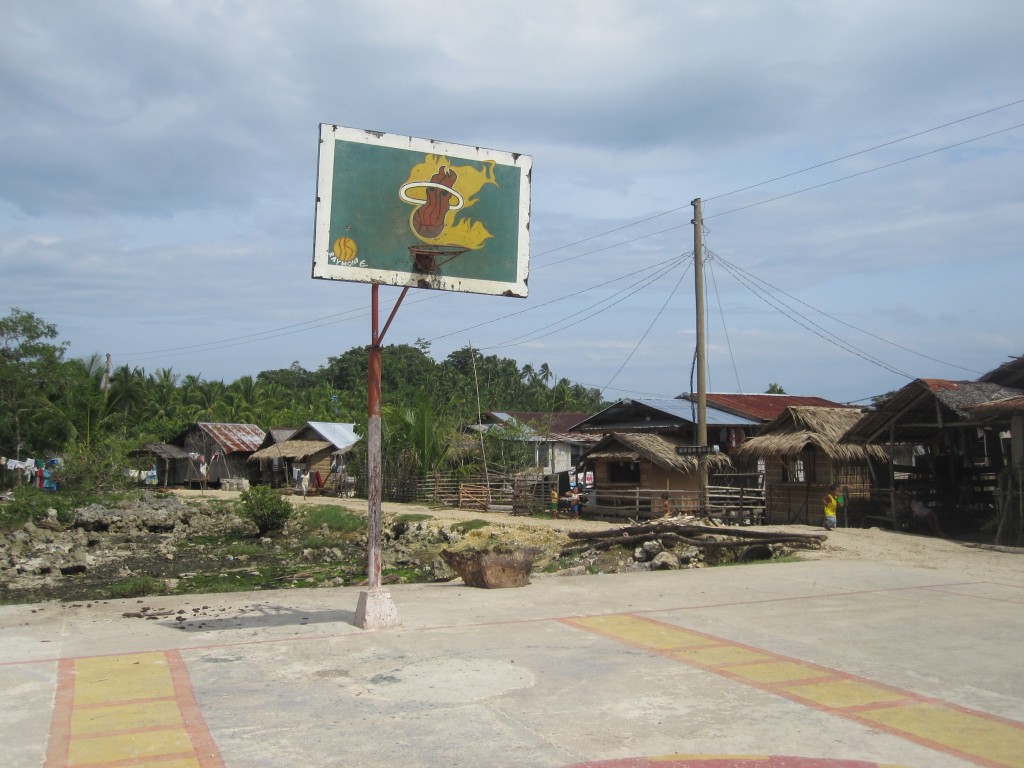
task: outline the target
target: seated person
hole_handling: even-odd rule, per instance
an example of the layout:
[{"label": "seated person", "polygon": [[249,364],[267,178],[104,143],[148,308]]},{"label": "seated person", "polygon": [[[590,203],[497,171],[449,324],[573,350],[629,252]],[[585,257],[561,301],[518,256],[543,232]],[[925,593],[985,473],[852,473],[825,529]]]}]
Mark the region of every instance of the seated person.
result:
[{"label": "seated person", "polygon": [[913,522],[923,524],[928,526],[933,534],[940,537],[946,537],[940,525],[936,514],[934,510],[926,506],[919,499],[913,499],[910,506],[910,510]]}]

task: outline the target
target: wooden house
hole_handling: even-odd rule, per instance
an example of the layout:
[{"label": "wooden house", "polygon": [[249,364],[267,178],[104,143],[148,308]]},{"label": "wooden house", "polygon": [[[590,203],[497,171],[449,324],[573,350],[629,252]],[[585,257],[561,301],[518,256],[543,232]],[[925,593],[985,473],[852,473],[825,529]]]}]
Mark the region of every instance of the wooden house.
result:
[{"label": "wooden house", "polygon": [[823,499],[832,483],[837,483],[844,488],[847,520],[840,520],[840,524],[856,524],[870,511],[871,485],[870,461],[884,467],[889,457],[882,446],[840,444],[841,437],[863,417],[861,409],[845,407],[788,406],[756,436],[747,440],[732,451],[732,459],[741,463],[763,462],[766,499],[766,522],[820,524],[823,516]]},{"label": "wooden house", "polygon": [[882,402],[876,411],[868,413],[844,435],[841,442],[854,445],[878,445],[887,449],[890,459],[886,472],[875,479],[876,499],[883,517],[894,526],[900,525],[907,499],[916,499],[935,510],[945,530],[956,532],[976,531],[995,514],[995,494],[1004,459],[999,430],[987,428],[986,418],[974,409],[984,404],[1024,396],[1024,390],[992,380],[954,381],[939,379],[916,379]]},{"label": "wooden house", "polygon": [[179,446],[163,443],[146,443],[140,448],[130,452],[129,456],[136,459],[137,469],[142,470],[144,465],[155,467],[157,474],[155,485],[163,487],[185,484],[189,466],[191,460],[187,452]]},{"label": "wooden house", "polygon": [[362,439],[356,432],[352,423],[308,422],[285,439],[261,449],[252,454],[250,462],[260,468],[260,477],[271,477],[275,485],[295,488],[303,471],[309,470],[311,477],[310,487],[314,492],[351,493],[355,482],[345,471],[345,455]]},{"label": "wooden house", "polygon": [[493,425],[501,427],[512,427],[517,439],[528,442],[533,450],[535,471],[544,476],[570,472],[576,467],[583,452],[593,446],[600,438],[593,433],[576,431],[572,427],[588,418],[586,413],[554,412],[492,412],[485,413],[483,419],[484,425]]},{"label": "wooden house", "polygon": [[191,425],[171,440],[170,444],[180,447],[188,457],[184,474],[183,482],[189,485],[217,484],[221,487],[244,487],[251,479],[248,457],[258,449],[265,437],[264,431],[254,424],[228,424],[199,422]]},{"label": "wooden house", "polygon": [[[573,427],[573,431],[602,433],[601,441],[581,455],[580,462],[585,470],[593,474],[594,486],[589,493],[587,511],[602,516],[631,516],[650,517],[661,513],[661,497],[667,493],[672,512],[691,512],[700,506],[699,458],[691,452],[696,443],[696,413],[694,404],[675,398],[659,399],[628,399],[617,402]],[[710,473],[722,476],[733,468],[728,453],[730,436],[756,427],[758,422],[711,408],[707,408],[708,442],[719,450],[706,458]]]}]

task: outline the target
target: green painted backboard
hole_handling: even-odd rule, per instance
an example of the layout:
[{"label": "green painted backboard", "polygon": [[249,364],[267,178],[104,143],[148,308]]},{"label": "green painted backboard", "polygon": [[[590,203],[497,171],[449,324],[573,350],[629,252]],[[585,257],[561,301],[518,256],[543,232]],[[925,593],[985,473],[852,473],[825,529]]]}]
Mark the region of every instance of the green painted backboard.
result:
[{"label": "green painted backboard", "polygon": [[313,264],[312,276],[316,278],[525,297],[528,292],[530,192],[532,158],[526,155],[321,124]]}]

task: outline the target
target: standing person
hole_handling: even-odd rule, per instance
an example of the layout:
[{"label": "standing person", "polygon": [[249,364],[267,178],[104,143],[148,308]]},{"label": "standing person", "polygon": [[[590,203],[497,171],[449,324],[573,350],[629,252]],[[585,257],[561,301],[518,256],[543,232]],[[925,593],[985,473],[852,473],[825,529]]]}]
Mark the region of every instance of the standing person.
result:
[{"label": "standing person", "polygon": [[559,497],[558,492],[557,485],[552,485],[550,496],[550,510],[552,518],[557,518],[558,516]]},{"label": "standing person", "polygon": [[662,518],[667,518],[671,516],[671,509],[670,496],[668,492],[663,492],[661,496],[661,502]]},{"label": "standing person", "polygon": [[824,528],[827,530],[834,530],[837,525],[837,511],[839,503],[840,487],[837,483],[830,485],[828,494],[824,497]]},{"label": "standing person", "polygon": [[570,506],[571,512],[574,518],[579,518],[580,502],[580,495],[579,486],[578,484],[571,487]]},{"label": "standing person", "polygon": [[310,482],[310,473],[308,468],[305,468],[301,476],[301,486],[303,498],[306,497],[309,490]]}]

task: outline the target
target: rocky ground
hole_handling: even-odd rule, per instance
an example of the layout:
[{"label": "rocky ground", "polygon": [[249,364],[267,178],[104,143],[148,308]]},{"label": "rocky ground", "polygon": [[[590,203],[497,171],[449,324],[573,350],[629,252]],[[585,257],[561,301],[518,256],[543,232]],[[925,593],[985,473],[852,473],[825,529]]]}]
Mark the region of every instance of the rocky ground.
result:
[{"label": "rocky ground", "polygon": [[[109,507],[95,505],[77,510],[73,523],[64,526],[52,515],[0,536],[0,598],[3,602],[80,601],[159,594],[176,594],[359,584],[365,580],[366,543],[364,534],[340,532],[326,524],[311,528],[318,507],[326,505],[359,515],[366,514],[366,501],[328,497],[293,498],[295,514],[283,532],[262,537],[236,512],[237,491],[182,492],[171,494],[147,493],[143,500]],[[693,547],[665,545],[660,541],[599,551],[580,548],[569,556],[562,552],[573,543],[568,536],[573,531],[605,531],[619,526],[604,521],[552,519],[398,504],[384,504],[384,582],[448,580],[456,576],[440,555],[442,550],[537,548],[534,573],[578,573],[704,566],[724,558]],[[772,545],[773,557],[834,558],[901,563],[924,568],[953,567],[974,578],[1024,580],[1022,551],[872,529],[838,529],[816,546]],[[793,534],[820,533],[809,526],[770,526],[756,530]]]}]

